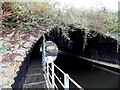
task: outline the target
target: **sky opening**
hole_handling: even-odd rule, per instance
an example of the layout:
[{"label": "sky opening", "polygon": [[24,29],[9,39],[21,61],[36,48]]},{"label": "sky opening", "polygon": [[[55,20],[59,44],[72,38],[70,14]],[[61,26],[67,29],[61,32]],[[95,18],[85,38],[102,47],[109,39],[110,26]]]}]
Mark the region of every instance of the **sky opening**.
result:
[{"label": "sky opening", "polygon": [[109,10],[114,11],[118,11],[118,3],[120,0],[57,0],[62,4],[60,5],[64,7],[66,5],[72,6],[78,8],[87,8],[100,9],[103,7],[104,7]]}]

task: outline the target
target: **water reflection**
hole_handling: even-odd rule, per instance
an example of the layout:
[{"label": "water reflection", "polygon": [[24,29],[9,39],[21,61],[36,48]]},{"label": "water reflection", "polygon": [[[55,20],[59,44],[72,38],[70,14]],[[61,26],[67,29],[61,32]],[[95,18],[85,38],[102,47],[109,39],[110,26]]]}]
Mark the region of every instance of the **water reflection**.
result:
[{"label": "water reflection", "polygon": [[64,71],[69,74],[71,78],[72,78],[79,84],[84,88],[117,88],[119,87],[120,79],[120,74],[117,72],[101,67],[96,65],[90,64],[86,62],[83,61],[85,60],[81,60],[77,58],[69,56],[63,55],[59,55],[55,63]]}]

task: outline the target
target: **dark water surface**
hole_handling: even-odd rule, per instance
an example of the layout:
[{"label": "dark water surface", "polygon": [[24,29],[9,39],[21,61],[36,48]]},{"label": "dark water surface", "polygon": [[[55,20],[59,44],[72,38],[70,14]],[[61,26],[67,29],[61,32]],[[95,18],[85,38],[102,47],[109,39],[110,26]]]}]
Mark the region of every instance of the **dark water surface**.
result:
[{"label": "dark water surface", "polygon": [[99,65],[91,64],[89,63],[84,60],[83,60],[70,56],[59,54],[57,60],[55,62],[64,72],[68,73],[71,78],[73,79],[80,85],[84,88],[120,88],[120,73],[116,72],[106,68],[98,66]]}]

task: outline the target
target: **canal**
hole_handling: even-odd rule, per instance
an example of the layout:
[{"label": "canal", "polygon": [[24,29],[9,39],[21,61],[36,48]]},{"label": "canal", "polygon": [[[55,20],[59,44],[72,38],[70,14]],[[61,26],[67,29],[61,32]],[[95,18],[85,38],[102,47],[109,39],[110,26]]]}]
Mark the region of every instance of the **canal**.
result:
[{"label": "canal", "polygon": [[[71,78],[72,78],[80,85],[84,88],[86,89],[84,90],[88,89],[93,88],[120,88],[119,86],[120,82],[120,73],[116,71],[110,70],[112,69],[102,67],[98,65],[91,63],[88,62],[88,61],[75,57],[72,56],[59,53],[58,56],[57,61],[56,59],[55,64],[59,66],[64,72],[68,73]],[[59,76],[59,73],[58,74]]]}]

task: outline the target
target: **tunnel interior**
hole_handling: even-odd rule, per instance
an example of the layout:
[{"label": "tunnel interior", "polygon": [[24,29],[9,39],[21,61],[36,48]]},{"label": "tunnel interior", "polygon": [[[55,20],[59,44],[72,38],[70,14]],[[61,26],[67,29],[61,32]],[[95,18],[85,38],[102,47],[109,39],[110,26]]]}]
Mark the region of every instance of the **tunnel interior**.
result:
[{"label": "tunnel interior", "polygon": [[[84,31],[80,29],[73,31],[69,31],[69,36],[72,42],[70,42],[67,40],[65,40],[65,37],[60,34],[55,30],[52,31],[48,34],[46,34],[46,39],[49,40],[50,40],[56,43],[60,51],[68,52],[69,53],[75,55],[81,56],[95,60],[118,65],[120,64],[120,53],[118,52],[117,51],[117,42],[115,39],[108,37],[106,37],[101,34],[96,32],[97,33],[97,35],[96,36],[92,38],[88,38],[87,43],[84,50],[83,49]],[[85,88],[119,88],[119,87],[120,76],[118,68],[117,70],[109,67],[105,67],[101,65],[101,66],[90,62],[83,59],[78,58],[71,55],[66,55],[59,53],[57,59],[56,58],[55,64],[59,66],[61,69],[67,73],[81,85]],[[96,31],[94,31],[90,32],[93,33]],[[61,75],[60,77],[62,77]]]},{"label": "tunnel interior", "polygon": [[[84,50],[83,48],[84,34],[85,34],[84,30],[80,29],[77,29],[77,31],[74,27],[75,31],[69,31],[69,33],[70,41],[65,39],[64,35],[61,34],[63,33],[60,33],[61,32],[63,32],[59,29],[57,30],[53,30],[48,33],[50,34],[46,34],[46,40],[50,40],[56,43],[59,49],[59,50],[70,53],[76,55],[83,56],[87,58],[93,59],[94,60],[106,62],[114,64],[120,64],[120,52],[119,54],[120,48],[117,53],[117,41],[115,39],[108,37],[105,36],[101,34],[94,31],[91,31],[91,33],[97,33],[97,35],[95,37],[91,38],[87,38],[87,45],[86,45]],[[58,34],[58,30],[59,32]]]},{"label": "tunnel interior", "polygon": [[[104,62],[115,64],[120,64],[120,53],[118,52],[117,51],[117,41],[114,39],[109,37],[105,37],[99,33],[95,36],[97,37],[89,38],[88,37],[87,44],[84,49],[83,51],[84,30],[78,29],[74,31],[69,31],[69,36],[71,41],[67,40],[62,34],[62,30],[58,28],[57,27],[57,31],[56,28],[47,33],[45,33],[46,41],[53,41],[57,45],[59,50],[62,51],[67,52],[71,54],[85,57],[91,59]],[[75,60],[72,56],[69,58],[66,56],[59,53],[57,58],[55,62],[56,64],[62,68],[64,67],[67,68],[73,66],[73,62],[74,63],[74,67],[71,68],[78,68],[79,64],[82,62],[90,63],[90,62],[80,59],[76,59],[76,62]],[[30,57],[30,61],[31,63],[34,57],[39,58],[40,61],[41,59],[42,55],[39,50],[40,50],[40,46],[42,46],[42,43],[43,37],[41,37],[34,46],[31,51]],[[94,30],[93,32],[95,32]]]},{"label": "tunnel interior", "polygon": [[[116,49],[117,45],[117,41],[111,38],[107,37],[106,38],[102,35],[98,33],[96,37],[90,38],[88,38],[87,43],[84,50],[83,51],[83,46],[84,30],[80,29],[78,29],[74,31],[69,31],[69,36],[71,41],[67,40],[63,34],[62,36],[62,30],[58,28],[56,29],[58,30],[54,29],[47,33],[45,33],[46,40],[54,41],[53,42],[57,45],[59,50],[61,51],[68,52],[68,53],[80,56],[83,56],[92,59],[96,60],[110,63],[115,64],[120,64],[120,54]],[[76,57],[66,55],[59,53],[57,59],[55,60],[55,64],[61,68],[61,69],[67,73],[72,73],[68,71],[72,71],[78,73],[75,71],[80,71],[84,72],[88,71],[88,73],[90,69],[94,72],[92,67],[91,68],[90,62],[86,61],[82,59],[80,59]],[[39,51],[42,44],[43,37],[42,36],[32,48],[30,52],[25,59],[25,60],[20,68],[20,72],[19,70],[18,75],[15,79],[16,82],[13,85],[13,87],[18,87],[22,82],[22,78],[25,77],[26,72],[30,64],[33,63],[35,58],[36,58],[36,61],[39,61],[40,65],[42,61],[42,53]],[[80,82],[86,86],[90,86],[87,84],[85,85],[85,82]],[[93,65],[91,66],[96,66],[97,65]],[[98,70],[97,68],[96,72]],[[19,83],[20,81],[21,83]],[[116,84],[116,82],[114,83]],[[116,85],[114,86],[116,87]]]},{"label": "tunnel interior", "polygon": [[[46,40],[50,40],[57,44],[58,47],[60,51],[68,52],[69,53],[75,55],[86,57],[91,59],[114,64],[118,64],[120,63],[119,58],[119,51],[118,53],[116,49],[117,47],[117,41],[109,37],[106,37],[106,38],[102,35],[98,33],[96,37],[90,38],[88,38],[87,43],[87,44],[84,50],[83,49],[83,41],[84,31],[80,29],[75,31],[69,31],[69,36],[71,40],[71,42],[65,38],[62,34],[62,31],[59,29],[57,29],[61,31],[58,32],[57,30],[53,30],[48,33],[45,34]],[[57,58],[54,63],[59,67],[65,72],[67,73],[81,85],[85,88],[91,88],[89,87],[96,88],[115,88],[120,86],[118,85],[120,80],[119,77],[120,77],[118,72],[120,71],[118,70],[113,69],[107,67],[108,69],[100,67],[97,65],[83,59],[80,59],[76,57],[70,55],[66,55],[59,53]],[[37,46],[41,43],[37,42],[39,43],[37,44],[35,52],[38,50],[39,46]],[[58,74],[60,78],[63,77],[58,71]],[[80,77],[84,79],[79,79]],[[87,82],[89,83],[84,83]],[[37,55],[36,53],[35,55]],[[113,71],[115,70],[115,72]],[[117,74],[116,72],[117,70]],[[92,81],[93,83],[91,83]],[[78,80],[80,81],[77,81]],[[94,79],[94,82],[93,81]],[[99,81],[101,82],[98,82]]]}]

